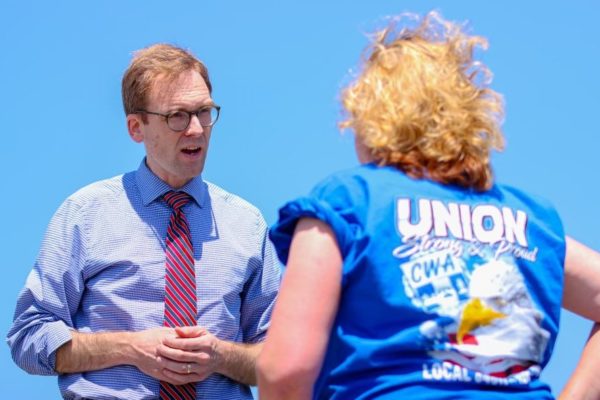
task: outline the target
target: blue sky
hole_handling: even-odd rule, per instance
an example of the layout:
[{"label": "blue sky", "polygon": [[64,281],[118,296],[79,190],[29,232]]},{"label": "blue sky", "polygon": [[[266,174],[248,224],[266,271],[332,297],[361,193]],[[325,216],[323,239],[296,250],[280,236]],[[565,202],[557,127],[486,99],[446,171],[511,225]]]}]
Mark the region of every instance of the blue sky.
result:
[{"label": "blue sky", "polygon": [[[504,126],[508,149],[493,157],[497,179],[550,199],[560,212],[567,233],[595,249],[600,249],[599,166],[600,133],[596,119],[599,111],[600,3],[592,0],[567,2],[485,1],[433,1],[421,0],[352,2],[336,0],[226,2],[214,1],[104,1],[100,2],[4,0],[0,6],[0,109],[3,144],[0,148],[0,168],[6,173],[0,202],[5,214],[1,242],[5,275],[0,281],[0,332],[5,335],[12,320],[16,297],[33,263],[49,219],[64,198],[85,184],[137,168],[144,151],[128,137],[121,103],[120,80],[134,50],[158,42],[169,42],[191,49],[210,69],[215,101],[222,106],[221,118],[215,127],[204,177],[249,200],[262,210],[269,224],[274,222],[279,205],[306,192],[326,174],[355,164],[351,134],[340,135],[336,127],[341,115],[337,96],[367,41],[365,34],[382,25],[384,18],[406,11],[421,13],[437,8],[447,19],[470,22],[471,31],[489,38],[490,48],[481,58],[495,74],[492,86],[505,96],[507,114]],[[591,324],[565,311],[554,356],[543,376],[557,392],[561,389],[574,365]],[[4,397],[59,399],[55,377],[31,377],[13,365],[7,346],[0,346],[1,377]]]}]

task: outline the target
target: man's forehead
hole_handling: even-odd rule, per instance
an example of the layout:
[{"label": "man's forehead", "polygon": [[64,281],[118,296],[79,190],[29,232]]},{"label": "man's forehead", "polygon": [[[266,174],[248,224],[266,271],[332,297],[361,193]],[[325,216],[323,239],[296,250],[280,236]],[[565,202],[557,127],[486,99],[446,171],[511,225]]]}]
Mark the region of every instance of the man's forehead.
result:
[{"label": "man's forehead", "polygon": [[163,74],[159,75],[154,79],[148,99],[151,103],[153,100],[161,103],[170,101],[175,97],[177,97],[182,94],[182,89],[189,92],[202,93],[206,92],[206,96],[211,97],[206,83],[200,74],[194,70],[182,71],[179,75],[171,75]]}]

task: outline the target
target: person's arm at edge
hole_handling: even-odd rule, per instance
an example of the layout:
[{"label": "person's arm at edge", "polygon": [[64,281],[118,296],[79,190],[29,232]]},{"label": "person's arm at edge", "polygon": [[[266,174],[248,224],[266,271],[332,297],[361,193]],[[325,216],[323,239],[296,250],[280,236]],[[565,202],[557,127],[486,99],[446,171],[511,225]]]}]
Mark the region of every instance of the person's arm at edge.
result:
[{"label": "person's arm at edge", "polygon": [[600,367],[599,359],[600,351],[600,324],[595,323],[591,331],[590,336],[584,348],[580,359],[576,368],[563,389],[558,399],[561,400],[596,400],[600,398],[600,382],[598,379],[598,370]]},{"label": "person's arm at edge", "polygon": [[559,397],[560,400],[585,400],[600,399],[600,380],[598,380],[598,372],[600,368],[600,331],[598,322],[600,321],[600,254],[572,239],[567,237],[567,249],[565,259],[565,279],[564,284],[563,307],[577,314],[596,322],[592,330],[589,338],[576,368]]},{"label": "person's arm at edge", "polygon": [[257,361],[257,373],[260,398],[264,400],[275,399],[311,399],[313,386],[320,369],[329,338],[330,331],[337,312],[341,290],[342,258],[333,232],[327,224],[315,219],[303,218],[297,224],[292,243],[287,268],[273,315],[264,348]]}]

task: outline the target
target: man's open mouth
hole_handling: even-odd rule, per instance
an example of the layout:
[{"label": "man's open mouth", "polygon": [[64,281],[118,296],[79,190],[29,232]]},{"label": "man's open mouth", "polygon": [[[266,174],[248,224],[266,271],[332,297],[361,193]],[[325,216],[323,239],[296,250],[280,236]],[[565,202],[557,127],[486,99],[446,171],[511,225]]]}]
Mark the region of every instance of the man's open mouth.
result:
[{"label": "man's open mouth", "polygon": [[186,147],[188,148],[183,148],[182,151],[183,152],[186,154],[190,154],[191,155],[196,154],[201,151],[201,147]]}]

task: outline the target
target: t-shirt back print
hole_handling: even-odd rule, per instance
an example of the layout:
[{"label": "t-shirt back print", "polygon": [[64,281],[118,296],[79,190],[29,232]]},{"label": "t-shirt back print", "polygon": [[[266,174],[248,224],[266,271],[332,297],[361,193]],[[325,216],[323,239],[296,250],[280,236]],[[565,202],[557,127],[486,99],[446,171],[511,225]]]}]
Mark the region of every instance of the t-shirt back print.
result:
[{"label": "t-shirt back print", "polygon": [[402,273],[402,288],[414,306],[431,315],[431,319],[421,323],[419,330],[433,360],[422,365],[422,379],[429,381],[446,381],[484,383],[495,385],[512,385],[527,384],[542,371],[540,366],[551,334],[542,327],[543,314],[534,303],[518,266],[518,259],[536,262],[538,247],[528,242],[527,228],[528,216],[524,211],[487,204],[465,204],[426,199],[396,198],[396,229],[400,237],[400,242],[393,252]]}]

